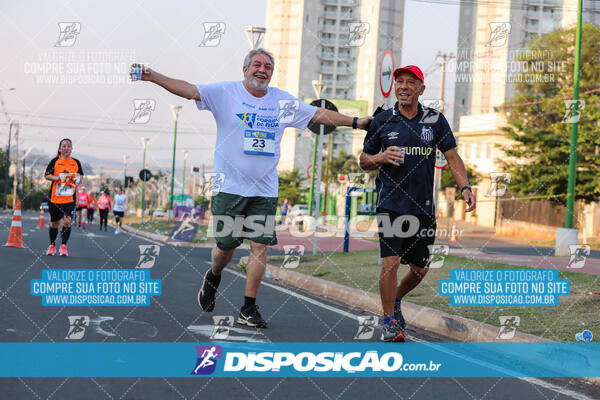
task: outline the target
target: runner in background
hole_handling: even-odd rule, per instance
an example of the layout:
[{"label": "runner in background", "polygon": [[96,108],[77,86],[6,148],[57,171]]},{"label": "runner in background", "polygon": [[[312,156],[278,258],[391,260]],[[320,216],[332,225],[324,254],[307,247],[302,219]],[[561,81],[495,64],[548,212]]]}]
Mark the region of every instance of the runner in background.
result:
[{"label": "runner in background", "polygon": [[117,226],[114,233],[118,235],[121,231],[122,220],[124,216],[125,209],[126,195],[122,191],[120,187],[117,188],[117,193],[114,197],[113,213],[115,217],[115,223]]},{"label": "runner in background", "polygon": [[87,220],[88,224],[92,224],[96,207],[97,201],[95,196],[94,193],[90,192],[88,196],[87,216]]},{"label": "runner in background", "polygon": [[87,210],[89,202],[89,195],[86,190],[85,186],[82,186],[78,196],[77,206],[76,210],[78,222],[78,227],[84,231],[85,231],[85,226],[87,218]]},{"label": "runner in background", "polygon": [[280,224],[284,225],[285,223],[286,225],[286,218],[288,213],[289,203],[287,197],[283,202],[281,206],[280,213],[281,211],[281,217]]},{"label": "runner in background", "polygon": [[82,168],[80,162],[76,159],[71,157],[72,147],[72,143],[70,139],[65,138],[60,141],[58,151],[57,157],[53,158],[48,165],[45,172],[45,179],[52,182],[50,189],[50,201],[49,205],[50,219],[49,236],[50,244],[47,250],[46,254],[51,256],[55,254],[56,250],[55,242],[58,235],[58,231],[59,223],[62,223],[61,237],[62,241],[59,251],[61,256],[68,256],[67,244],[71,231],[71,224],[75,209],[77,184],[83,174]]},{"label": "runner in background", "polygon": [[97,204],[99,210],[100,220],[100,231],[104,225],[105,232],[107,229],[107,221],[108,215],[111,205],[111,201],[108,189],[105,189],[98,199]]}]

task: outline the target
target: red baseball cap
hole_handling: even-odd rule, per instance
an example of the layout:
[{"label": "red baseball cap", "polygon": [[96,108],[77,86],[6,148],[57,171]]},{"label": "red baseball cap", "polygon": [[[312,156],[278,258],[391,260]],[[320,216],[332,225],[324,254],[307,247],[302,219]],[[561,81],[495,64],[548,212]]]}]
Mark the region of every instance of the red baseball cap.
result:
[{"label": "red baseball cap", "polygon": [[418,79],[423,83],[424,83],[424,76],[420,68],[416,66],[412,65],[408,65],[408,66],[397,68],[395,71],[394,69],[393,76],[395,80],[400,72],[409,72],[413,74]]}]

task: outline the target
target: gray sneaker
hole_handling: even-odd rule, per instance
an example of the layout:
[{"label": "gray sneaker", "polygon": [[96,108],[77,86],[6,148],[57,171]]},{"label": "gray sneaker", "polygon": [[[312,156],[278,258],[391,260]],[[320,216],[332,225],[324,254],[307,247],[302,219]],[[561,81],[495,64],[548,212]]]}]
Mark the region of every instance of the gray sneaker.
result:
[{"label": "gray sneaker", "polygon": [[405,340],[403,331],[397,321],[394,319],[388,323],[383,325],[381,340],[385,342],[404,342]]},{"label": "gray sneaker", "polygon": [[394,317],[396,320],[402,331],[403,332],[405,331],[406,327],[406,323],[401,311],[401,302],[396,302],[394,306]]}]

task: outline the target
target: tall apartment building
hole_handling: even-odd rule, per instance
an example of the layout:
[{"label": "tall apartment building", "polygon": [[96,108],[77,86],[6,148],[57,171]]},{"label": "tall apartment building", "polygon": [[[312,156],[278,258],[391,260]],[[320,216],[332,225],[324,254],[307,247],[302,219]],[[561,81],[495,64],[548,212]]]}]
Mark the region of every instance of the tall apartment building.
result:
[{"label": "tall apartment building", "polygon": [[[460,5],[458,46],[457,55],[454,117],[454,129],[458,131],[460,116],[467,115],[492,113],[495,106],[499,106],[514,96],[515,86],[511,78],[518,73],[517,56],[530,40],[541,35],[560,29],[573,27],[576,23],[577,2],[573,0],[481,0],[477,2],[465,2]],[[600,26],[600,0],[584,1],[583,23],[592,23]],[[551,59],[551,48],[544,57]],[[507,34],[506,41],[502,40],[503,32]]]},{"label": "tall apartment building", "polygon": [[[385,50],[390,49],[398,63],[401,54],[404,13],[404,0],[268,0],[266,10],[266,30],[264,46],[274,54],[276,65],[271,84],[289,92],[301,99],[316,97],[312,82],[320,77],[325,88],[321,94],[322,98],[333,99],[360,100],[367,103],[366,111],[370,114],[376,106],[385,103],[379,88],[379,63]],[[312,150],[312,139],[302,138],[298,132],[286,132],[281,147],[282,153],[279,168],[283,170],[294,168],[304,170]],[[359,131],[354,134],[346,132],[336,135],[336,148],[352,152],[362,143],[362,137],[357,138]],[[356,107],[356,112],[364,107]]]},{"label": "tall apartment building", "polygon": [[266,10],[266,24],[265,47],[274,53],[277,65],[271,84],[283,89],[301,98],[314,98],[315,94],[312,85],[312,80],[318,80],[321,74],[323,82],[327,87],[321,96],[331,99],[365,100],[369,102],[369,108],[384,101],[379,89],[379,65],[380,59],[386,49],[391,49],[398,61],[401,53],[404,12],[404,1],[385,0],[268,0]]}]

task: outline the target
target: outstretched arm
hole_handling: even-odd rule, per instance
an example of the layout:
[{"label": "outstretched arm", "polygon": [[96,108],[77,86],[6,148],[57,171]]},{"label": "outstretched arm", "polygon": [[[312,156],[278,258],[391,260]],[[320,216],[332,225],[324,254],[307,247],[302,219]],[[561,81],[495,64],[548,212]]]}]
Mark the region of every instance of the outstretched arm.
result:
[{"label": "outstretched arm", "polygon": [[[318,108],[316,112],[311,121],[313,123],[335,126],[347,126],[352,127],[353,117],[347,116],[334,111],[323,108]],[[358,118],[357,125],[358,129],[366,129],[368,124],[374,117],[369,116]]]},{"label": "outstretched arm", "polygon": [[140,64],[133,64],[131,69],[130,76],[133,80],[138,80],[133,78],[133,68],[141,68],[142,73],[141,78],[142,81],[149,81],[162,87],[172,93],[181,97],[188,99],[200,100],[200,95],[196,86],[183,80],[170,78]]}]

